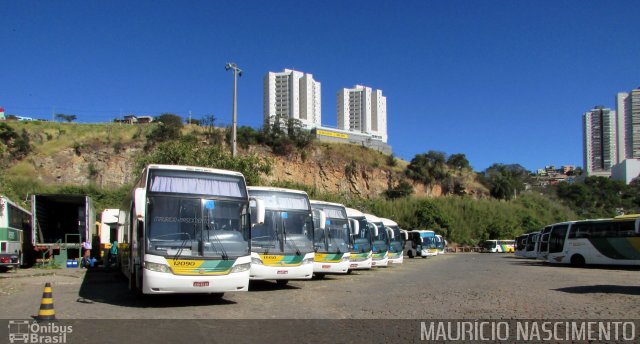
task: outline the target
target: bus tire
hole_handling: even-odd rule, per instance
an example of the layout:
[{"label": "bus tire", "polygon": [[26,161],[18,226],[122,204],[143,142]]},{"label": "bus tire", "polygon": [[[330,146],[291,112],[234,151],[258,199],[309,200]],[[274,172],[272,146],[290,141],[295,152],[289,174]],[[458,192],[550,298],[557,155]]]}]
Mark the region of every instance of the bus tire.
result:
[{"label": "bus tire", "polygon": [[280,280],[276,280],[276,284],[279,286],[284,286],[288,284],[289,280],[285,280],[279,279]]},{"label": "bus tire", "polygon": [[414,258],[414,255],[412,250],[408,250],[407,254],[409,258],[412,258],[410,259]]},{"label": "bus tire", "polygon": [[581,267],[585,265],[585,259],[582,255],[578,254],[576,254],[572,256],[570,260],[572,266],[579,267]]},{"label": "bus tire", "polygon": [[427,257],[426,255],[421,257],[424,259],[428,258]]},{"label": "bus tire", "polygon": [[211,293],[210,292],[209,297],[212,299],[216,300],[221,299],[224,295],[224,293]]}]

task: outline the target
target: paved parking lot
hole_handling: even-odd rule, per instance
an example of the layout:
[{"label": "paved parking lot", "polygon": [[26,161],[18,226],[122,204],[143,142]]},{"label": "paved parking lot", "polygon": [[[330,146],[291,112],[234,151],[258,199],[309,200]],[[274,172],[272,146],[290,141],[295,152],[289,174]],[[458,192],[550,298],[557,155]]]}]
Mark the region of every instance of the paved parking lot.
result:
[{"label": "paved parking lot", "polygon": [[449,254],[427,259],[405,259],[404,265],[329,277],[323,280],[291,281],[289,285],[281,287],[271,282],[252,282],[249,293],[226,293],[221,300],[204,295],[176,295],[152,297],[146,300],[138,300],[127,290],[126,281],[117,272],[74,270],[24,270],[17,273],[10,272],[0,275],[0,317],[4,319],[25,319],[37,313],[45,282],[52,282],[56,316],[60,319],[115,319],[132,318],[208,319],[215,318],[238,319],[248,318],[259,319],[475,319],[547,318],[636,319],[640,316],[640,268],[577,268],[554,266],[517,258],[510,254],[472,254]]}]

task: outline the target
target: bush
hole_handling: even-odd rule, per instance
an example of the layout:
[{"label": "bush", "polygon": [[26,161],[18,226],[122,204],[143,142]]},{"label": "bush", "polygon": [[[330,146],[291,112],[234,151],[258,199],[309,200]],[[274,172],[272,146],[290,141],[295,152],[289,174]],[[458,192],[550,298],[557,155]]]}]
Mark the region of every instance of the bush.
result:
[{"label": "bush", "polygon": [[208,147],[195,145],[191,143],[183,141],[172,141],[159,144],[153,151],[148,154],[141,156],[137,162],[137,169],[140,170],[149,164],[172,164],[198,166],[231,170],[243,173],[248,184],[254,185],[258,185],[260,181],[260,175],[270,173],[272,166],[270,160],[253,155],[242,155],[232,159],[231,155],[218,146],[212,146]]},{"label": "bush", "polygon": [[183,127],[183,123],[181,117],[177,116],[177,115],[165,113],[156,118],[157,123],[155,128],[147,135],[147,139],[152,143],[156,143],[163,142],[171,140],[179,139],[181,135],[181,130]]}]

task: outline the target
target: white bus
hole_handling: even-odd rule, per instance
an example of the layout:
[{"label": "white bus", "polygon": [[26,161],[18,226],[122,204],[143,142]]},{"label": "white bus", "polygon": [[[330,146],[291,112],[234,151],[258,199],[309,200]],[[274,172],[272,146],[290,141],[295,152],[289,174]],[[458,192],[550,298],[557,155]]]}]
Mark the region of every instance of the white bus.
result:
[{"label": "white bus", "polygon": [[447,241],[442,237],[444,236],[436,234],[436,242],[437,254],[444,254],[445,252],[445,248],[447,245]]},{"label": "white bus", "polygon": [[364,214],[364,213],[352,208],[346,208],[347,215],[353,227],[353,244],[350,257],[350,262],[349,271],[365,269],[371,269],[372,265],[372,251],[373,241],[378,233],[378,228],[372,224],[368,223]]},{"label": "white bus", "polygon": [[365,217],[368,222],[372,224],[377,228],[378,228],[377,235],[375,235],[373,239],[372,250],[372,266],[377,267],[388,266],[388,262],[390,241],[390,237],[391,233],[388,232],[384,226],[381,219],[375,215],[364,213]]},{"label": "white bus", "polygon": [[25,242],[24,237],[25,232],[29,234],[31,227],[31,213],[8,199],[8,198],[0,194],[0,266],[18,269],[23,263],[25,250],[30,251],[23,245],[29,245],[30,239]]},{"label": "white bus", "polygon": [[[316,230],[314,238],[315,246],[316,250],[314,260],[314,274],[320,278],[326,274],[345,274],[349,271],[352,242],[351,236],[352,232],[344,205],[340,204],[311,200],[311,206],[313,210],[322,211],[325,216],[325,226],[324,230]],[[315,228],[320,228],[319,223]]]},{"label": "white bus", "polygon": [[640,216],[624,216],[620,218],[577,221],[554,225],[550,233],[549,239],[548,262],[556,264],[570,264],[578,267],[587,264],[620,265],[640,265]]},{"label": "white bus", "polygon": [[515,240],[515,255],[519,257],[525,257],[525,256],[527,241],[529,234],[525,234],[518,236]]},{"label": "white bus", "polygon": [[546,261],[548,256],[548,246],[550,233],[553,225],[545,226],[545,228],[541,230],[538,239],[538,244],[536,247],[536,259]]},{"label": "white bus", "polygon": [[482,252],[491,253],[510,253],[515,252],[515,240],[485,240],[482,246]]},{"label": "white bus", "polygon": [[[248,290],[251,255],[250,249],[251,229],[249,202],[244,176],[237,172],[199,167],[151,164],[145,168],[132,193],[130,202],[126,207],[128,213],[125,222],[126,231],[120,252],[122,270],[129,279],[131,289],[144,294],[191,293],[208,293],[220,296],[225,292]],[[257,216],[258,222],[264,221],[264,208],[262,202],[258,202]]]},{"label": "white bus", "polygon": [[528,235],[527,239],[527,243],[525,248],[524,257],[527,258],[536,258],[537,256],[537,249],[539,244],[539,240],[540,232],[533,232]]},{"label": "white bus", "polygon": [[403,264],[403,248],[406,241],[408,237],[407,232],[401,229],[395,221],[385,218],[381,218],[382,222],[390,236],[390,242],[388,256],[388,264]]},{"label": "white bus", "polygon": [[405,245],[405,249],[409,258],[420,257],[426,258],[430,256],[436,256],[438,252],[436,241],[436,235],[434,231],[430,230],[413,230],[408,232],[408,239]]},{"label": "white bus", "polygon": [[[312,211],[308,196],[304,191],[270,187],[258,187],[250,186],[248,189],[250,197],[263,201],[266,213],[264,224],[255,226],[252,231],[251,249],[252,251],[251,280],[274,280],[281,285],[286,285],[291,279],[309,279],[313,278],[314,262],[314,229]],[[320,220],[321,231],[324,227],[324,223]]]}]

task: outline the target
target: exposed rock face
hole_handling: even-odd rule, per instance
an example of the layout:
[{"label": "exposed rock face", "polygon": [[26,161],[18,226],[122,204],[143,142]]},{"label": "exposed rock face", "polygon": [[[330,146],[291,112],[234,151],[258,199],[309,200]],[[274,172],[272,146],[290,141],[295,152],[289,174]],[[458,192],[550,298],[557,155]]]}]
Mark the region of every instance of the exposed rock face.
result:
[{"label": "exposed rock face", "polygon": [[65,149],[54,154],[45,156],[34,155],[29,158],[36,171],[39,180],[45,183],[60,184],[74,184],[81,185],[93,182],[102,187],[117,187],[134,181],[138,176],[138,172],[133,170],[135,166],[135,157],[143,150],[139,147],[128,147],[117,153],[110,147],[97,147],[93,146],[76,150],[72,148]]},{"label": "exposed rock face", "polygon": [[[370,166],[354,163],[348,158],[340,156],[329,156],[333,154],[317,147],[310,149],[305,155],[294,153],[286,157],[272,155],[267,147],[251,147],[248,152],[268,157],[274,162],[271,174],[263,176],[264,183],[283,182],[291,182],[310,186],[323,193],[342,194],[349,197],[370,198],[379,196],[391,186],[395,186],[404,177],[402,173],[393,171],[387,168]],[[117,187],[134,182],[139,176],[140,171],[134,171],[136,155],[143,153],[142,145],[128,146],[116,153],[112,146],[95,144],[78,149],[68,148],[50,155],[31,155],[28,159],[33,166],[39,181],[48,184],[68,184],[83,185],[92,182],[101,187]],[[444,193],[440,185],[427,186],[408,180],[413,186],[415,196],[439,197]],[[477,190],[469,190],[469,194],[475,194]]]}]

